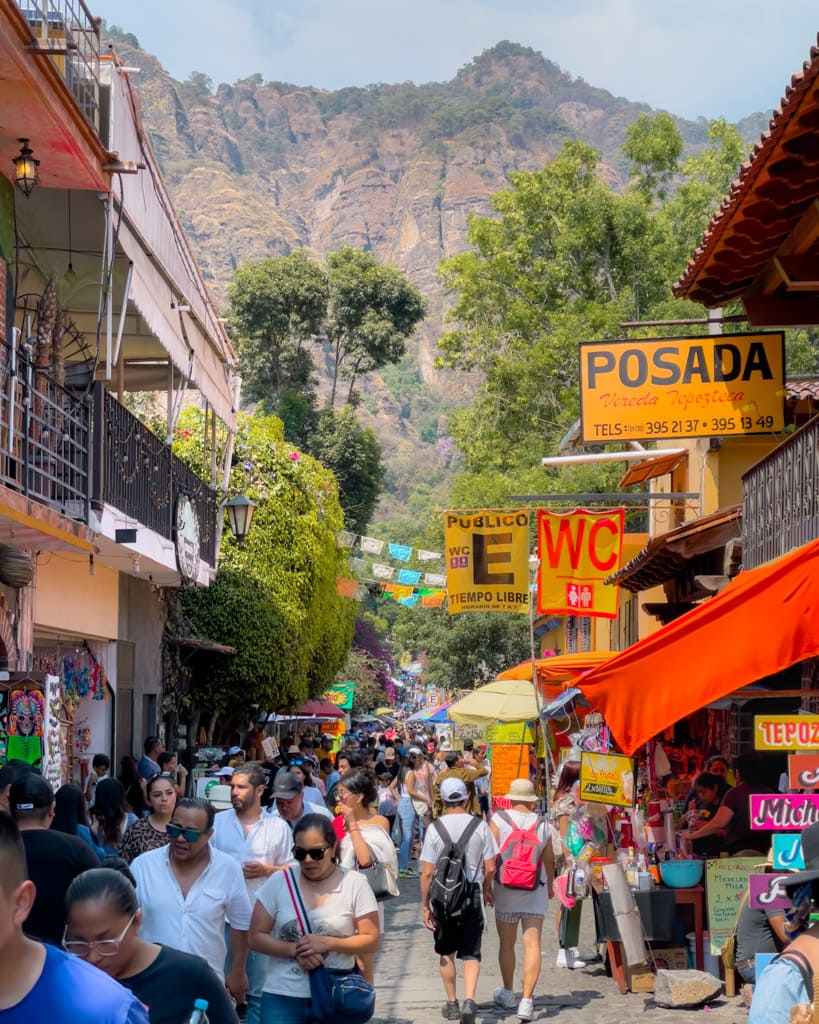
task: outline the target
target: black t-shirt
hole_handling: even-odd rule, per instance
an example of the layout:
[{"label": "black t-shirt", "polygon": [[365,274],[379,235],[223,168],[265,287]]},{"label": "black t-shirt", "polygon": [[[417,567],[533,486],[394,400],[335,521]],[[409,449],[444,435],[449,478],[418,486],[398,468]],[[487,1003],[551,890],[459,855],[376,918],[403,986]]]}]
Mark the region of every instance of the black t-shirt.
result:
[{"label": "black t-shirt", "polygon": [[769,922],[771,918],[784,916],[783,909],[752,909],[746,900],[739,916],[736,933],[736,962],[740,963],[753,958],[759,953],[779,953],[780,944]]},{"label": "black t-shirt", "polygon": [[148,1008],[150,1024],[183,1024],[190,1016],[196,999],[208,1000],[207,1016],[210,1024],[236,1024],[238,1018],[233,1004],[222,981],[206,961],[200,957],[163,946],[155,961],[143,971],[130,977],[117,979],[127,988]]},{"label": "black t-shirt", "polygon": [[36,895],[32,910],[24,926],[25,932],[31,937],[59,946],[62,941],[66,920],[65,895],[73,879],[84,871],[100,867],[100,860],[88,844],[81,839],[55,830],[38,828],[21,830],[21,835],[25,847],[29,879],[35,883]]},{"label": "black t-shirt", "polygon": [[730,809],[734,813],[727,827],[724,845],[728,855],[734,855],[744,850],[758,851],[763,854],[767,853],[771,843],[770,834],[751,829],[750,824],[750,795],[760,793],[771,793],[766,787],[751,787],[747,784],[741,783],[726,793],[721,805]]}]

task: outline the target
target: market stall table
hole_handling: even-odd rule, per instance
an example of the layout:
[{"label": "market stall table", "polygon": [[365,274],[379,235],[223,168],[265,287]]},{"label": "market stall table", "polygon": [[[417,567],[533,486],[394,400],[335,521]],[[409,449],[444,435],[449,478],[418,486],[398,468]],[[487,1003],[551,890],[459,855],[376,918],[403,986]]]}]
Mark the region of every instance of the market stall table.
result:
[{"label": "market stall table", "polygon": [[[651,890],[633,892],[643,925],[644,935],[648,942],[668,942],[675,939],[676,907],[681,906],[693,906],[695,942],[695,965],[698,970],[704,969],[704,887],[699,885],[688,888],[674,888],[659,886]],[[593,901],[598,941],[607,943],[609,964],[614,978],[622,994],[628,991],[619,931],[613,911],[611,895],[596,883],[593,888]]]}]

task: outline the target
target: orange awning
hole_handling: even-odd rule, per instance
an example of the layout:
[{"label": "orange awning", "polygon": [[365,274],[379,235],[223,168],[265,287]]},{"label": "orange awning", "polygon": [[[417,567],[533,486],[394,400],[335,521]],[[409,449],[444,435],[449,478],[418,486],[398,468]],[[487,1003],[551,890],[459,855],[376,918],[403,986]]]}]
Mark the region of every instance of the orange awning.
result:
[{"label": "orange awning", "polygon": [[[555,684],[575,680],[578,676],[595,668],[612,659],[615,655],[610,652],[586,652],[561,655],[535,660],[539,679],[543,683]],[[526,660],[511,668],[497,674],[496,678],[502,680],[532,680],[532,660]]]},{"label": "orange awning", "polygon": [[618,484],[618,489],[637,484],[671,473],[682,461],[688,458],[687,453],[680,453],[661,454],[630,466]]},{"label": "orange awning", "polygon": [[588,702],[601,712],[621,749],[629,755],[667,727],[732,692],[819,654],[819,539],[767,565],[741,573],[722,592],[631,647],[576,682]]}]

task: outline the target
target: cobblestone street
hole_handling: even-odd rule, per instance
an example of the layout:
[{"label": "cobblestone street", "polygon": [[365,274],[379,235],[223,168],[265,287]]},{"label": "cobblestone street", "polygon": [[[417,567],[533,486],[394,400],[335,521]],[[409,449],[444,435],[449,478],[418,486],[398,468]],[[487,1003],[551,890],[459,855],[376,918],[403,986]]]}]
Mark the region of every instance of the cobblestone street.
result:
[{"label": "cobblestone street", "polygon": [[[573,971],[555,967],[557,947],[554,925],[554,911],[551,905],[544,932],[544,966],[535,996],[535,1021],[559,1020],[564,1024],[619,1024],[636,1019],[654,1024],[693,1024],[704,1017],[708,1024],[746,1024],[747,1012],[740,998],[722,999],[703,1010],[668,1010],[655,1006],[652,995],[642,994],[621,995],[601,962]],[[431,1024],[442,1019],[440,1009],[444,999],[432,937],[421,925],[419,882],[413,879],[401,879],[401,898],[385,905],[385,939],[375,968],[378,997],[375,1024]],[[500,984],[497,956],[497,938],[490,910],[484,939],[482,968],[477,997],[479,1011],[477,1023],[503,1021],[518,1024],[514,1012],[502,1010],[493,1004],[492,993]],[[593,943],[593,922],[590,908],[584,916],[582,949]],[[516,992],[520,991],[520,967],[516,974]],[[459,965],[459,999],[463,992]]]}]

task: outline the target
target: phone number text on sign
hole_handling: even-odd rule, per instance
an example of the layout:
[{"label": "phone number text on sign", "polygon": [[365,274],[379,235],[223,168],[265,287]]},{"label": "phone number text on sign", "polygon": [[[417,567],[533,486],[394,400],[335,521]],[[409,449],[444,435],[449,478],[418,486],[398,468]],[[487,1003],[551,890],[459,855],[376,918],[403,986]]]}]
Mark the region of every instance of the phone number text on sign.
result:
[{"label": "phone number text on sign", "polygon": [[784,336],[780,333],[590,342],[580,343],[581,422],[583,442],[596,443],[606,439],[646,439],[751,434],[782,430],[784,422]]}]

